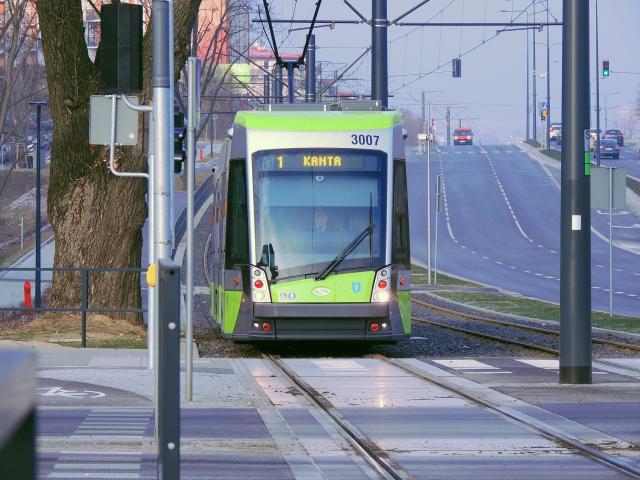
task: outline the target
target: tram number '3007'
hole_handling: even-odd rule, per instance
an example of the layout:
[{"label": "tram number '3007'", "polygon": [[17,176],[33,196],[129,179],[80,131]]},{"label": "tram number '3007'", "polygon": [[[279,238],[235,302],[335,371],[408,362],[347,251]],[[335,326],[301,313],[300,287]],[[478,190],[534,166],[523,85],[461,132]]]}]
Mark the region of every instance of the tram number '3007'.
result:
[{"label": "tram number '3007'", "polygon": [[360,145],[377,146],[379,142],[380,136],[378,135],[353,134],[352,134],[351,137],[351,144],[356,145]]}]

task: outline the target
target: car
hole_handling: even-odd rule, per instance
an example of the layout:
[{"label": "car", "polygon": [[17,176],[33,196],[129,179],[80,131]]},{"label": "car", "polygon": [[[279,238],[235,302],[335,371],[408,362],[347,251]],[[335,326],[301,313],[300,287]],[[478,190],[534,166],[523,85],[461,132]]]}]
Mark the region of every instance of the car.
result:
[{"label": "car", "polygon": [[609,138],[614,139],[616,140],[618,145],[620,146],[624,146],[624,137],[623,132],[617,129],[606,129],[602,137],[605,139]]},{"label": "car", "polygon": [[600,142],[600,157],[602,158],[606,157],[610,157],[614,159],[618,159],[620,155],[620,147],[616,139],[612,138],[603,138]]},{"label": "car", "polygon": [[456,128],[453,135],[454,145],[473,145],[473,132],[468,128]]},{"label": "car", "polygon": [[558,141],[561,136],[561,131],[562,127],[560,123],[551,123],[551,125],[549,131],[549,135],[550,141],[555,141],[556,143],[560,143]]}]

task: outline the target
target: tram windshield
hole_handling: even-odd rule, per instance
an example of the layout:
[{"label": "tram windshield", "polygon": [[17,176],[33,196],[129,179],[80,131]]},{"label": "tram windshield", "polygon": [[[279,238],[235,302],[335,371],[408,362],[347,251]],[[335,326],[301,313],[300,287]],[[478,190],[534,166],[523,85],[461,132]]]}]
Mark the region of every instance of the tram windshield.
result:
[{"label": "tram windshield", "polygon": [[288,149],[261,151],[253,154],[253,167],[256,258],[261,266],[265,266],[273,278],[316,275],[325,268],[369,226],[373,226],[371,234],[357,245],[337,266],[336,271],[383,265],[385,256],[386,154],[378,151],[338,149]]}]

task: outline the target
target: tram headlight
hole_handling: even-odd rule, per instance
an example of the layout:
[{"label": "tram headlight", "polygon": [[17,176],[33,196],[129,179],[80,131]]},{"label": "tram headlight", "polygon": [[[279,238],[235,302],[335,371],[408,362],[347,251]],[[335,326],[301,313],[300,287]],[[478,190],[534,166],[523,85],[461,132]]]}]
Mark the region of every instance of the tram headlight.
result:
[{"label": "tram headlight", "polygon": [[391,292],[390,283],[388,280],[390,273],[389,267],[386,267],[376,272],[371,299],[371,303],[386,303],[390,301],[391,297]]}]

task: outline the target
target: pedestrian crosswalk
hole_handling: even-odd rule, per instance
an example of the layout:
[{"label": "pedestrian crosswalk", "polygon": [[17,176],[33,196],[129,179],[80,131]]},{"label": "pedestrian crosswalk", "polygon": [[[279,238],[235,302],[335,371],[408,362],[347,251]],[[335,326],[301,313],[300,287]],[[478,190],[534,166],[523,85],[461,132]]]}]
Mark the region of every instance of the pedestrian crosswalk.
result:
[{"label": "pedestrian crosswalk", "polygon": [[57,458],[54,464],[50,466],[40,466],[39,479],[106,479],[110,480],[151,478],[146,475],[143,476],[143,456],[141,452],[130,452],[132,453],[102,454],[62,453]]},{"label": "pedestrian crosswalk", "polygon": [[150,426],[152,415],[152,409],[137,410],[93,409],[80,424],[73,435],[112,435],[121,437],[144,436]]}]

